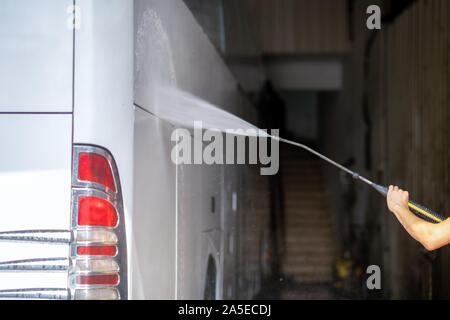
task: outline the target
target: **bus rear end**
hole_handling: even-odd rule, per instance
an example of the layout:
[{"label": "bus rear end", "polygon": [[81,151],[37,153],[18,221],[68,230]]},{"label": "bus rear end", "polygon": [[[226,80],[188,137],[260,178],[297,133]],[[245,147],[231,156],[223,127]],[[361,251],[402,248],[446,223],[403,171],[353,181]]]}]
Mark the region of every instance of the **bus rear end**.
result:
[{"label": "bus rear end", "polygon": [[96,0],[20,0],[2,0],[0,7],[0,175],[0,298],[65,299],[124,299],[128,297],[127,272],[126,212],[131,212],[133,105],[133,17],[132,2]]}]

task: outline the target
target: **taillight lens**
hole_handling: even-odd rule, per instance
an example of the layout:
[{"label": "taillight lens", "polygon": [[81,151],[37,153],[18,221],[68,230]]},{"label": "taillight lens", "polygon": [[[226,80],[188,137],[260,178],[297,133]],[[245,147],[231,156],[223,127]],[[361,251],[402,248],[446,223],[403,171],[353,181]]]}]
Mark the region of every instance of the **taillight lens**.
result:
[{"label": "taillight lens", "polygon": [[98,183],[110,189],[115,192],[116,190],[113,175],[109,164],[106,158],[98,154],[82,152],[83,153],[79,153],[78,164],[78,180],[84,181]]},{"label": "taillight lens", "polygon": [[97,197],[87,196],[80,196],[78,199],[78,226],[95,226],[112,227],[116,226],[118,220],[116,211],[114,207],[111,203],[106,200]]},{"label": "taillight lens", "polygon": [[77,276],[76,280],[76,284],[83,285],[102,285],[113,286],[118,284],[119,282],[119,277],[116,273],[116,275],[89,275]]},{"label": "taillight lens", "polygon": [[120,268],[118,264],[115,259],[103,258],[98,259],[93,257],[88,259],[78,259],[73,267],[75,271],[76,271],[80,274],[89,273],[101,274],[103,273],[108,274],[120,272]]},{"label": "taillight lens", "polygon": [[74,235],[70,254],[72,261],[69,277],[72,299],[127,299],[126,244],[122,197],[117,169],[111,154],[102,148],[91,146],[74,146],[74,162],[72,184],[72,229]]},{"label": "taillight lens", "polygon": [[105,287],[103,288],[78,289],[74,290],[74,297],[75,299],[84,300],[116,300],[120,298],[117,289]]},{"label": "taillight lens", "polygon": [[91,243],[102,243],[115,244],[118,242],[118,238],[114,230],[105,229],[101,228],[97,228],[93,229],[89,228],[90,229],[80,229],[76,230],[75,238],[76,238],[78,242]]},{"label": "taillight lens", "polygon": [[117,253],[117,248],[114,246],[78,246],[77,249],[77,255],[83,256],[82,255],[103,256],[113,256]]}]

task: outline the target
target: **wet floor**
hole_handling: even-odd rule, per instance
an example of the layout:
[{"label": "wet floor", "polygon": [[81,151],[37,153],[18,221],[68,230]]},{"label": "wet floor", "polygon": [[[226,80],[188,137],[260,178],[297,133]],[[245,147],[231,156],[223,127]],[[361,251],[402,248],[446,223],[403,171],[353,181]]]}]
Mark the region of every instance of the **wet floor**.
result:
[{"label": "wet floor", "polygon": [[330,285],[321,283],[319,284],[304,284],[291,281],[279,280],[281,281],[274,281],[266,282],[262,290],[254,299],[267,300],[346,300],[351,299],[351,297],[347,297],[335,292],[331,284]]}]

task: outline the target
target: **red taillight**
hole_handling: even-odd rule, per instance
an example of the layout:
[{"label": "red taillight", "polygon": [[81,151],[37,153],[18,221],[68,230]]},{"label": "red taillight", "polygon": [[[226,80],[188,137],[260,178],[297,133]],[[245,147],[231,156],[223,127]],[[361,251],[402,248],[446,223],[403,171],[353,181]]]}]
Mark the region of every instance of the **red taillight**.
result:
[{"label": "red taillight", "polygon": [[117,285],[119,282],[119,277],[116,273],[112,275],[85,275],[77,276],[76,281],[77,284],[82,285]]},{"label": "red taillight", "polygon": [[117,214],[115,209],[113,205],[109,202],[103,199],[95,197],[87,196],[80,196],[78,199],[78,226],[94,226],[115,227],[117,223]]},{"label": "red taillight", "polygon": [[117,250],[116,246],[78,246],[77,249],[77,255],[84,255],[103,256],[113,256],[116,254]]},{"label": "red taillight", "polygon": [[69,282],[72,299],[127,299],[127,259],[124,209],[118,170],[112,154],[107,150],[98,146],[82,145],[74,145],[73,155],[72,198],[72,218],[71,227],[73,231],[73,237],[70,247],[71,266],[69,273]]},{"label": "red taillight", "polygon": [[100,155],[93,153],[80,153],[78,161],[78,179],[81,181],[93,182],[101,184],[115,192],[116,190],[113,175],[109,164],[106,158]]}]

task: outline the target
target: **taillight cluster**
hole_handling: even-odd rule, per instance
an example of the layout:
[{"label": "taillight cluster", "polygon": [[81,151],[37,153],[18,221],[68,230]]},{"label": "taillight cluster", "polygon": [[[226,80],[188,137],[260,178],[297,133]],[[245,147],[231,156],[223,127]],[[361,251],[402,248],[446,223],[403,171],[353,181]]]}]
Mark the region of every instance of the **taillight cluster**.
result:
[{"label": "taillight cluster", "polygon": [[72,218],[71,227],[74,235],[70,248],[71,268],[69,274],[69,281],[72,299],[127,299],[126,242],[122,198],[118,172],[113,158],[107,150],[99,147],[84,145],[74,145],[74,153],[72,179]]}]

